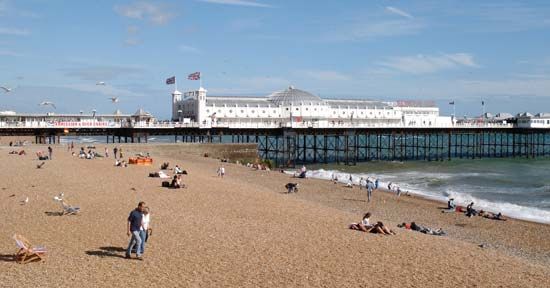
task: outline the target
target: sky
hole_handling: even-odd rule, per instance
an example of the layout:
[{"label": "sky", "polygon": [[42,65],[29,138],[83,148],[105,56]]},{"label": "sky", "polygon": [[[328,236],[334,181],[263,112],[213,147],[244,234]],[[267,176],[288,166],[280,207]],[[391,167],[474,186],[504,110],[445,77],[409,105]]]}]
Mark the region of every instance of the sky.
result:
[{"label": "sky", "polygon": [[[99,115],[120,109],[124,113],[132,113],[142,107],[160,119],[170,119],[172,85],[165,85],[166,78],[176,75],[178,88],[182,92],[198,88],[200,82],[187,80],[187,75],[197,71],[202,72],[202,84],[210,95],[266,96],[291,85],[325,98],[369,99],[386,101],[409,100],[435,100],[443,115],[450,115],[454,108],[448,103],[454,101],[457,115],[477,116],[484,110],[493,113],[550,112],[550,1],[483,1],[449,0],[418,1],[372,0],[323,1],[319,0],[241,0],[129,1],[105,0],[83,1],[39,0],[0,0],[0,86],[14,88],[10,93],[0,90],[0,110],[12,110],[22,113],[88,113],[95,109]],[[56,108],[37,105],[43,101],[55,102]],[[111,103],[110,97],[119,97],[119,103]],[[106,85],[95,85],[102,80]]]}]

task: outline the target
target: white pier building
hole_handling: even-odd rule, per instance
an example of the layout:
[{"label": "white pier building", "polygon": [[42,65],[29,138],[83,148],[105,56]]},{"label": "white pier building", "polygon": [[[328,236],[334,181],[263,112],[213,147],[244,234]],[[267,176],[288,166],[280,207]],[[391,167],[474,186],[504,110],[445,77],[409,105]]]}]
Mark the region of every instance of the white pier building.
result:
[{"label": "white pier building", "polygon": [[324,99],[305,91],[290,86],[284,90],[275,92],[264,97],[207,96],[207,90],[203,88],[185,93],[182,99],[182,93],[178,91],[172,92],[172,120],[181,123],[198,123],[202,127],[257,128],[276,128],[283,127],[304,128],[379,127],[448,127],[453,126],[453,118],[439,115],[439,108],[432,101],[406,101],[388,102],[368,100],[356,100]]}]

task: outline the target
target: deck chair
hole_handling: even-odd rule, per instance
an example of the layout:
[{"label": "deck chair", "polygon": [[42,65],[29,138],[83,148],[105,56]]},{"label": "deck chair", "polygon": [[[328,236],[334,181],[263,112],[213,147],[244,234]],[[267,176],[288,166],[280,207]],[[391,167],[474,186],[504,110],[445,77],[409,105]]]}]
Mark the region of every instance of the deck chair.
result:
[{"label": "deck chair", "polygon": [[47,251],[44,247],[40,246],[34,247],[31,245],[29,241],[19,234],[15,234],[13,237],[19,250],[17,252],[15,256],[17,263],[24,264],[37,260],[40,261],[45,260],[45,255]]}]

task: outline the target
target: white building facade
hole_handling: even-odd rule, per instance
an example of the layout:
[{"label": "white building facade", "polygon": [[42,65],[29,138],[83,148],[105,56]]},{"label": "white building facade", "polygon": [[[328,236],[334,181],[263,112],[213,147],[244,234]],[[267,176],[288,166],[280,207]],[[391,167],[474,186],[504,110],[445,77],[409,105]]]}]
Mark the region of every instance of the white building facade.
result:
[{"label": "white building facade", "polygon": [[323,99],[308,92],[291,87],[284,90],[275,92],[266,97],[207,96],[207,91],[202,86],[199,90],[187,92],[183,95],[178,91],[174,91],[172,95],[172,120],[180,123],[191,122],[199,123],[200,127],[259,128],[278,128],[282,127],[303,128],[358,127],[447,127],[452,126],[451,117],[439,117],[439,108],[432,102],[410,101],[387,102],[367,100],[349,100]]}]

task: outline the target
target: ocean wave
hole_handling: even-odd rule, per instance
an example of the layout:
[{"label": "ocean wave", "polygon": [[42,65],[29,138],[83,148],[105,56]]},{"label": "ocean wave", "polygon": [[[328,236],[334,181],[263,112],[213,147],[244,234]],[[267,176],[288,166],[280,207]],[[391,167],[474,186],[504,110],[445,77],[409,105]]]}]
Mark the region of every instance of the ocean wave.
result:
[{"label": "ocean wave", "polygon": [[[343,183],[348,183],[350,176],[353,184],[358,185],[361,178],[366,178],[368,177],[380,179],[379,187],[386,187],[391,182],[398,183],[402,190],[421,197],[442,202],[446,202],[449,197],[454,198],[457,204],[465,206],[474,201],[474,208],[478,210],[483,210],[496,213],[500,212],[509,217],[530,221],[550,224],[550,211],[535,207],[528,206],[507,202],[494,201],[480,198],[464,191],[459,191],[460,188],[456,189],[444,189],[440,192],[420,188],[407,182],[396,181],[400,179],[405,180],[410,177],[403,177],[402,173],[398,173],[399,175],[368,173],[351,173],[334,170],[329,170],[319,169],[306,172],[307,177],[326,180],[332,180],[334,175],[338,178],[338,182]],[[436,186],[444,186],[438,182],[445,178],[435,177],[436,173],[427,173],[429,174],[418,172],[407,172],[408,175],[420,174],[424,177],[432,178],[432,183]],[[425,187],[429,187],[430,183],[422,183]],[[458,173],[461,174],[480,174],[478,173]],[[452,174],[444,174],[447,176],[454,177]],[[542,188],[547,189],[549,185],[546,185]],[[478,187],[475,191],[479,189],[483,189],[483,187]],[[545,208],[548,205],[540,205]],[[292,174],[295,172],[286,172]],[[550,202],[550,200],[542,202]]]}]

